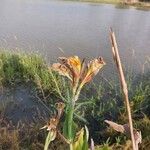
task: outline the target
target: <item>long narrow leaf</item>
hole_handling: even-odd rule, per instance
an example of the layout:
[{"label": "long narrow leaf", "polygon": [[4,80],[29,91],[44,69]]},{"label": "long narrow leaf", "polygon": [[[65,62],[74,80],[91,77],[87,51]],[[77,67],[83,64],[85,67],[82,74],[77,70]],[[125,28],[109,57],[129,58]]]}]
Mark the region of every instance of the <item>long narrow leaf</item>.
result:
[{"label": "long narrow leaf", "polygon": [[77,120],[79,120],[85,123],[88,123],[88,121],[84,118],[76,113],[74,113],[75,117],[79,119]]},{"label": "long narrow leaf", "polygon": [[84,140],[83,136],[84,138],[84,129],[82,128],[76,135],[75,140],[73,144],[73,150],[83,150],[82,147],[83,149]]},{"label": "long narrow leaf", "polygon": [[82,150],[88,150],[88,145],[89,133],[88,129],[85,125],[85,130],[83,140],[83,145]]},{"label": "long narrow leaf", "polygon": [[75,104],[78,106],[75,107],[75,111],[76,111],[82,107],[80,106],[86,105],[94,103],[90,101],[86,102],[88,101],[84,102]]}]

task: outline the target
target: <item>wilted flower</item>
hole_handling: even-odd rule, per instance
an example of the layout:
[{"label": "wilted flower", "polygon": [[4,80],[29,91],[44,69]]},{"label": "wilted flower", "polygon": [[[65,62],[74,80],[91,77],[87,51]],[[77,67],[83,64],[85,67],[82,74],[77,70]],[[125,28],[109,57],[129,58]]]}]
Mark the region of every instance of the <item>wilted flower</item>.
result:
[{"label": "wilted flower", "polygon": [[57,127],[60,120],[61,115],[64,109],[65,105],[65,104],[61,102],[56,104],[57,108],[56,106],[57,110],[57,116],[51,118],[49,122],[44,126],[40,129],[44,129],[47,128],[48,131],[53,133],[53,141],[56,137],[57,133]]},{"label": "wilted flower", "polygon": [[55,140],[55,139],[57,135],[57,127],[59,120],[53,117],[53,119],[52,117],[48,123],[46,123],[48,124],[43,127],[40,129],[45,129],[46,127],[49,132],[50,134],[51,132],[51,141]]},{"label": "wilted flower", "polygon": [[73,87],[76,86],[76,87],[79,86],[80,88],[86,83],[92,80],[92,79],[105,64],[105,63],[102,58],[103,57],[99,57],[93,60],[86,64],[85,63],[84,58],[82,62],[77,55],[72,57],[67,57],[69,58],[63,57],[59,57],[60,63],[54,63],[51,68],[52,69],[55,71],[57,71],[59,74],[67,77],[72,81]]},{"label": "wilted flower", "polygon": [[65,104],[61,102],[57,103],[56,102],[57,114],[57,119],[61,119],[60,118],[65,107]]},{"label": "wilted flower", "polygon": [[52,117],[48,123],[46,123],[48,124],[41,128],[42,129],[48,128],[46,129],[49,131],[53,130],[52,131],[56,130],[59,120],[57,118],[53,117],[53,119]]},{"label": "wilted flower", "polygon": [[83,78],[81,84],[83,85],[88,82],[92,80],[92,79],[99,71],[105,64],[105,63],[102,57],[97,57],[99,58],[96,58],[88,63],[87,65],[87,69],[85,70]]},{"label": "wilted flower", "polygon": [[72,73],[72,75],[76,77],[79,76],[80,76],[81,69],[82,65],[80,60],[78,56],[75,56],[67,58],[63,57],[59,57],[59,58],[63,64],[67,66]]},{"label": "wilted flower", "polygon": [[53,70],[58,72],[59,74],[67,77],[72,81],[72,77],[70,71],[65,65],[58,63],[54,63],[52,66],[52,68]]}]

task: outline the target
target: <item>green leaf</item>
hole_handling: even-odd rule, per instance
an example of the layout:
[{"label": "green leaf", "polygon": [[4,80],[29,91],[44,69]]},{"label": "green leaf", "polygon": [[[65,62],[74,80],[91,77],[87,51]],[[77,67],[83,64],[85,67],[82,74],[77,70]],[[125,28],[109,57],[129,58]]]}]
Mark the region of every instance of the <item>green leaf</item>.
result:
[{"label": "green leaf", "polygon": [[77,133],[75,139],[73,143],[73,150],[88,150],[88,143],[89,133],[87,128],[85,125],[85,129],[83,128]]},{"label": "green leaf", "polygon": [[85,118],[80,115],[79,115],[76,113],[74,113],[75,117],[80,121],[82,121],[82,122],[87,124],[88,122]]},{"label": "green leaf", "polygon": [[83,145],[84,141],[84,137],[83,139],[84,133],[84,129],[82,128],[76,135],[75,140],[73,144],[73,150],[82,150]]},{"label": "green leaf", "polygon": [[85,131],[84,135],[83,139],[84,137],[83,141],[84,143],[83,142],[83,146],[82,150],[88,150],[88,146],[89,132],[87,126],[85,126]]},{"label": "green leaf", "polygon": [[56,131],[49,131],[49,132],[45,141],[45,143],[44,150],[48,150],[49,145],[51,141],[55,140],[56,136]]},{"label": "green leaf", "polygon": [[75,111],[76,111],[82,107],[80,106],[86,105],[93,104],[93,102],[89,101],[84,101],[86,102],[76,103]]}]

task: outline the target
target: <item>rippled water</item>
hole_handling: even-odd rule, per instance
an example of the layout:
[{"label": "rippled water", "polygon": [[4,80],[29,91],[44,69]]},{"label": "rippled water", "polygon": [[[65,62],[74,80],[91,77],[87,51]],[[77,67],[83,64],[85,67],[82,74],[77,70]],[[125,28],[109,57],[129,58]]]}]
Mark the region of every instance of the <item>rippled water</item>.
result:
[{"label": "rippled water", "polygon": [[81,57],[86,57],[91,58],[100,55],[104,57],[107,64],[103,71],[107,74],[112,74],[112,58],[109,37],[109,28],[112,26],[116,33],[119,45],[120,52],[124,63],[128,66],[132,66],[133,64],[135,70],[139,71],[146,59],[146,57],[150,56],[150,11],[144,11],[133,9],[123,9],[117,8],[113,5],[96,4],[88,3],[66,2],[62,1],[40,0],[1,0],[0,5],[0,47],[13,50],[18,49],[29,52],[35,52],[37,51],[41,54],[45,56],[47,60],[55,60],[58,56],[67,55],[78,55]]}]

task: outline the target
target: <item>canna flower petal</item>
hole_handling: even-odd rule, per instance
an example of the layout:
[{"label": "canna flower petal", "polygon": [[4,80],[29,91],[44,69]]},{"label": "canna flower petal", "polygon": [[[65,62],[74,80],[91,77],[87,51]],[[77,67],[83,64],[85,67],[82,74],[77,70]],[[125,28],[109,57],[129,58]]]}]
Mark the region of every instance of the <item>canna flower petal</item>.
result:
[{"label": "canna flower petal", "polygon": [[79,76],[81,69],[81,62],[78,56],[73,56],[68,58],[64,57],[59,57],[59,59],[63,65],[64,65],[68,68],[71,70],[69,71],[71,71],[75,74],[73,75]]},{"label": "canna flower petal", "polygon": [[76,75],[80,75],[81,67],[81,62],[78,56],[74,56],[69,58],[69,63],[71,67],[72,67],[75,72]]},{"label": "canna flower petal", "polygon": [[47,129],[48,131],[55,130],[56,130],[61,116],[65,106],[65,104],[61,102],[57,103],[56,102],[56,106],[58,113],[57,111],[57,116],[53,116],[46,125],[41,128],[42,129],[48,128]]},{"label": "canna flower petal", "polygon": [[49,122],[47,123],[48,124],[39,129],[43,129],[47,128],[48,131],[55,130],[56,130],[57,126],[59,122],[59,120],[54,117],[52,118],[51,118]]},{"label": "canna flower petal", "polygon": [[90,61],[90,63],[88,65],[88,70],[87,75],[94,74],[92,75],[96,75],[99,71],[105,64],[105,62],[104,62],[102,57],[99,57],[97,58],[92,61]]},{"label": "canna flower petal", "polygon": [[50,131],[51,130],[55,130],[56,129],[59,122],[59,120],[55,118],[51,118],[49,123],[48,124],[47,130]]},{"label": "canna flower petal", "polygon": [[48,125],[46,125],[42,127],[39,129],[44,129],[48,127]]},{"label": "canna flower petal", "polygon": [[55,139],[57,135],[57,133],[59,133],[58,129],[57,129],[60,119],[61,116],[65,106],[65,104],[61,102],[57,103],[56,102],[56,106],[58,113],[57,111],[57,116],[53,116],[47,124],[40,129],[45,129],[46,127],[48,132],[49,130],[49,133],[48,133],[46,141],[47,141],[48,138],[48,143],[47,143],[49,146],[49,142],[55,140]]},{"label": "canna flower petal", "polygon": [[60,75],[68,77],[71,81],[72,79],[72,75],[71,77],[70,71],[65,65],[58,63],[54,63],[50,69],[51,69],[59,73]]},{"label": "canna flower petal", "polygon": [[66,68],[68,68],[69,69],[72,77],[72,81],[73,87],[77,84],[80,78],[82,68],[82,64],[78,56],[73,56],[68,58],[64,57],[59,57],[59,59],[64,66],[65,64]]},{"label": "canna flower petal", "polygon": [[75,91],[77,84],[78,86],[79,78],[80,80],[81,70],[81,65],[82,67],[81,62],[78,56],[72,56],[74,57],[69,57],[68,59],[68,63],[72,71],[73,81],[72,85],[73,83],[73,88]]},{"label": "canna flower petal", "polygon": [[92,80],[92,79],[99,71],[105,64],[105,63],[102,57],[99,57],[89,62],[87,66],[86,71],[85,71],[83,76],[84,76],[82,80],[82,85],[83,85],[88,82]]},{"label": "canna flower petal", "polygon": [[63,57],[59,57],[60,63],[55,63],[52,65],[52,69],[56,71],[61,75],[68,77],[72,82],[73,89],[74,93],[76,92],[77,88],[81,89],[84,84],[92,80],[92,79],[99,71],[105,64],[102,57],[99,57],[91,61],[86,65],[85,63],[85,59],[83,59],[83,61],[80,60],[78,56],[73,56],[71,57],[67,57],[69,58]]}]

